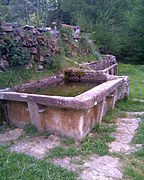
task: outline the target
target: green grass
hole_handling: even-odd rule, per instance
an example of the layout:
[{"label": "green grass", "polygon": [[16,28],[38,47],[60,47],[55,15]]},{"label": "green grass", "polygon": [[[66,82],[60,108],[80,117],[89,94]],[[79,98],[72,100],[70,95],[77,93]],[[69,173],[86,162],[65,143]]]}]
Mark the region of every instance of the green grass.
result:
[{"label": "green grass", "polygon": [[41,134],[40,133],[37,128],[30,123],[28,124],[24,127],[24,130],[26,134],[27,135],[31,137],[37,136]]},{"label": "green grass", "polygon": [[7,179],[7,180],[11,179],[20,180],[18,179],[25,180],[29,179],[43,180],[47,179],[66,180],[72,180],[76,179],[76,174],[75,174],[72,172],[70,172],[59,167],[54,166],[53,164],[47,163],[41,160],[37,160],[31,157],[27,156],[23,154],[10,153],[7,149],[6,147],[0,147],[0,179],[3,180]]},{"label": "green grass", "polygon": [[[130,96],[128,100],[121,101],[117,103],[116,108],[119,111],[130,111],[139,112],[144,111],[144,103],[139,101],[137,101],[134,99],[144,100],[144,65],[137,65],[123,64],[119,64],[119,75],[127,75],[129,76],[130,84]],[[125,156],[122,158],[124,165],[124,178],[127,179],[137,180],[144,179],[144,117],[142,117],[142,121],[138,129],[137,133],[136,133],[132,142],[132,144],[142,144],[142,148],[136,152],[131,154],[130,156]]]},{"label": "green grass", "polygon": [[63,139],[63,143],[66,145],[70,145],[75,143],[73,142],[75,142],[73,138],[69,138],[67,137]]},{"label": "green grass", "polygon": [[19,84],[25,83],[31,81],[40,80],[40,79],[51,75],[53,73],[49,70],[46,70],[46,69],[43,71],[38,71],[34,69],[33,70],[19,69],[15,69],[13,70],[1,73],[0,74],[0,88],[3,88],[12,87],[16,85],[21,85]]},{"label": "green grass", "polygon": [[[132,142],[134,144],[142,144],[144,148],[144,115],[142,118],[142,122],[141,122],[136,134],[135,134],[134,138]],[[144,157],[144,153],[143,151],[143,155]]]},{"label": "green grass", "polygon": [[95,55],[91,54],[90,54],[86,56],[80,55],[78,57],[74,58],[71,59],[73,60],[79,63],[79,64],[84,63],[95,61],[98,61],[98,59]]},{"label": "green grass", "polygon": [[124,172],[124,176],[126,179],[137,180],[144,180],[144,160],[142,160],[139,158],[134,157],[130,156],[130,157],[125,159],[124,162],[124,169],[125,167]]},{"label": "green grass", "polygon": [[129,111],[133,112],[137,112],[144,111],[144,103],[139,101],[136,101],[132,99],[127,99],[129,100],[122,100],[117,103],[116,106],[117,109],[122,112],[122,111],[131,112]]},{"label": "green grass", "polygon": [[24,130],[26,136],[28,136],[32,138],[32,137],[41,136],[45,136],[45,138],[47,138],[52,134],[48,131],[44,132],[37,131],[39,130],[32,124],[30,123],[26,125],[23,130]]},{"label": "green grass", "polygon": [[121,154],[119,158],[123,161],[124,167],[123,166],[124,172],[124,179],[139,180],[144,180],[144,115],[142,118],[142,122],[141,122],[139,127],[132,141],[132,144],[142,144],[142,148],[135,152],[130,154],[130,156],[123,155]]},{"label": "green grass", "polygon": [[118,66],[119,75],[125,75],[129,76],[130,84],[130,98],[143,99],[144,101],[144,65],[137,65],[123,64],[119,63]]},{"label": "green grass", "polygon": [[119,103],[121,103],[121,101],[120,101],[115,105],[117,106],[113,109],[110,109],[108,113],[107,112],[106,116],[103,117],[103,121],[107,123],[115,123],[118,116],[119,117],[125,117],[126,115],[124,111],[121,111],[121,109],[117,108]]},{"label": "green grass", "polygon": [[98,154],[102,156],[107,154],[108,152],[108,147],[107,143],[112,141],[113,139],[110,135],[110,133],[115,131],[115,127],[111,126],[107,124],[104,124],[104,125],[100,127],[101,126],[96,126],[93,130],[93,135],[92,137],[88,136],[85,139],[83,143],[82,141],[78,147],[75,147],[73,144],[69,147],[63,147],[61,146],[57,147],[50,151],[50,152],[47,156],[47,158],[63,158],[67,156],[71,157],[76,156],[86,156],[92,154]]},{"label": "green grass", "polygon": [[144,100],[144,65],[136,65],[124,64],[120,63],[118,64],[119,70],[119,75],[125,75],[129,76],[129,89],[130,87],[129,95],[130,95],[128,100],[123,100],[117,103],[116,108],[120,111],[134,111],[132,112],[140,111],[144,111],[144,102],[137,101],[140,100]]},{"label": "green grass", "polygon": [[51,64],[45,65],[45,69],[42,71],[38,71],[36,67],[37,66],[35,63],[33,69],[29,70],[27,70],[24,68],[16,68],[12,70],[0,73],[0,88],[4,88],[13,87],[16,85],[20,85],[23,83],[28,83],[26,82],[41,80],[39,79],[45,78],[55,73],[57,73],[61,71],[70,67],[74,67],[77,65],[73,63],[76,62],[82,63],[87,61],[86,60],[92,61],[93,60],[97,60],[92,54],[85,56],[79,56],[75,58],[71,58],[71,59],[63,57],[62,55],[57,56],[54,58],[52,58],[52,60],[53,64]]}]

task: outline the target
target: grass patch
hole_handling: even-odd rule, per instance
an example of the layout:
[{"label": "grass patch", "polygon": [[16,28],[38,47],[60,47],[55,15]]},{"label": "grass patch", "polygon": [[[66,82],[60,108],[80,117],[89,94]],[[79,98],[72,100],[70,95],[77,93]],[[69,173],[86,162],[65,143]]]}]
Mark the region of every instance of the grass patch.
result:
[{"label": "grass patch", "polygon": [[110,126],[106,124],[102,125],[104,126],[96,125],[94,129],[93,128],[94,133],[95,131],[96,133],[101,135],[101,137],[105,136],[107,134],[115,131],[115,129],[114,125]]},{"label": "grass patch", "polygon": [[107,142],[111,141],[110,140],[110,138],[106,138],[108,137],[104,138],[98,139],[90,137],[87,137],[85,140],[85,141],[82,145],[80,149],[80,154],[82,154],[84,156],[91,154],[96,154],[94,153],[101,155],[99,156],[103,156],[106,155],[108,152],[108,147],[106,143]]},{"label": "grass patch", "polygon": [[31,81],[40,80],[40,79],[51,75],[52,73],[52,71],[48,70],[38,71],[35,69],[30,70],[22,69],[16,69],[9,71],[0,73],[0,88],[14,87],[15,85],[19,85],[23,83],[25,83]]},{"label": "grass patch", "polygon": [[80,64],[82,63],[85,63],[94,61],[98,61],[98,59],[94,54],[91,54],[87,55],[79,55],[78,57],[74,58],[71,59]]},{"label": "grass patch", "polygon": [[119,68],[119,75],[125,75],[129,76],[129,82],[130,80],[129,87],[130,96],[128,100],[124,100],[117,103],[116,107],[121,111],[134,111],[132,112],[140,111],[144,111],[144,103],[139,101],[135,101],[134,99],[137,99],[144,100],[144,96],[143,92],[144,86],[144,65],[136,65],[124,64],[120,63],[118,64]]},{"label": "grass patch", "polygon": [[102,156],[108,153],[108,147],[107,143],[112,141],[113,139],[110,135],[110,133],[115,131],[115,127],[111,126],[105,124],[101,127],[97,125],[94,129],[93,131],[93,135],[92,137],[88,136],[84,139],[86,140],[80,144],[79,147],[76,148],[74,145],[71,145],[71,147],[60,147],[62,146],[57,147],[50,151],[47,157],[50,158],[63,158],[67,156],[71,157],[76,156],[85,156],[91,154],[98,154]]},{"label": "grass patch", "polygon": [[42,135],[46,136],[44,137],[47,138],[52,134],[50,132],[46,131],[47,132],[42,132],[38,131],[38,129],[32,124],[31,123],[27,124],[24,128],[24,130],[27,136],[28,134],[29,137],[33,137]]},{"label": "grass patch", "polygon": [[50,152],[47,157],[48,158],[52,159],[55,158],[63,158],[67,156],[71,157],[76,156],[80,155],[79,154],[79,151],[74,147],[70,147],[66,148],[61,146],[57,146],[59,147],[56,147],[52,150]]},{"label": "grass patch", "polygon": [[76,174],[75,174],[72,172],[70,172],[59,167],[54,166],[53,164],[47,163],[41,160],[37,160],[31,157],[21,154],[11,153],[4,147],[0,147],[0,171],[1,177],[0,179],[18,179],[24,180],[29,179],[38,179],[42,180],[47,179],[56,179],[58,180],[65,179],[63,180],[68,179],[72,180],[76,179]]},{"label": "grass patch", "polygon": [[5,133],[6,132],[8,127],[4,125],[0,125],[0,134],[3,133]]},{"label": "grass patch", "polygon": [[69,138],[68,137],[63,139],[63,143],[66,145],[70,145],[74,144],[75,141],[73,140],[75,139]]},{"label": "grass patch", "polygon": [[28,124],[24,127],[24,130],[26,134],[27,135],[31,137],[37,136],[41,134],[40,133],[35,126],[30,123]]},{"label": "grass patch", "polygon": [[124,112],[117,108],[117,104],[116,107],[113,109],[108,110],[110,111],[106,114],[107,115],[103,117],[103,121],[107,123],[115,123],[115,122],[118,117],[126,117],[126,116],[125,112]]},{"label": "grass patch", "polygon": [[[130,99],[118,102],[116,106],[116,108],[120,111],[131,111],[136,112],[144,111],[144,103],[139,101],[135,101],[134,99],[138,99],[143,100],[144,98],[143,90],[144,88],[144,66],[142,65],[135,65],[123,64],[119,64],[119,75],[127,75],[129,76],[130,84]],[[126,179],[130,179],[135,180],[144,179],[144,118],[143,116],[143,120],[138,129],[137,133],[136,133],[132,142],[134,144],[142,144],[142,148],[136,152],[131,154],[130,156],[125,156],[123,160],[124,166],[124,178]]]},{"label": "grass patch", "polygon": [[[45,65],[45,69],[41,71],[38,71],[37,68],[37,64],[34,64],[34,65],[33,69],[28,70],[24,68],[16,68],[9,71],[3,72],[0,73],[0,88],[11,88],[15,86],[15,85],[19,85],[23,83],[27,83],[27,82],[40,80],[40,79],[48,77],[53,74],[55,74],[61,71],[70,67],[74,67],[77,65],[73,63],[76,62],[77,62],[81,63],[86,62],[87,59],[89,59],[89,61],[95,60],[96,62],[97,58],[95,57],[91,54],[90,54],[86,56],[77,56],[79,57],[68,59],[70,58],[66,58],[63,56],[62,55],[56,56],[52,58],[48,61],[47,65]],[[70,61],[67,60],[69,59]]]},{"label": "grass patch", "polygon": [[144,115],[142,118],[142,122],[141,122],[136,134],[135,134],[134,138],[132,142],[134,144],[142,144],[144,148]]},{"label": "grass patch", "polygon": [[133,99],[129,99],[127,100],[123,100],[119,101],[116,105],[116,108],[120,111],[118,112],[122,111],[121,112],[123,111],[130,112],[137,112],[144,111],[144,103],[139,101],[131,100]]},{"label": "grass patch", "polygon": [[[132,141],[132,144],[142,144],[142,148],[141,148],[137,151],[133,153],[128,157],[125,157],[123,161],[124,161],[124,176],[125,178],[135,180],[144,179],[144,115],[142,118],[142,122],[141,122],[139,127]],[[138,106],[140,107],[136,110],[139,111],[141,110],[141,105]]]},{"label": "grass patch", "polygon": [[124,177],[127,179],[138,180],[142,179],[143,180],[144,178],[144,159],[138,158],[138,157],[136,158],[135,156],[131,155],[129,158],[125,158],[124,161]]},{"label": "grass patch", "polygon": [[119,70],[119,75],[125,75],[129,76],[130,86],[130,98],[134,98],[144,100],[144,96],[143,92],[144,86],[144,65],[136,65],[124,64],[120,63],[118,64]]}]

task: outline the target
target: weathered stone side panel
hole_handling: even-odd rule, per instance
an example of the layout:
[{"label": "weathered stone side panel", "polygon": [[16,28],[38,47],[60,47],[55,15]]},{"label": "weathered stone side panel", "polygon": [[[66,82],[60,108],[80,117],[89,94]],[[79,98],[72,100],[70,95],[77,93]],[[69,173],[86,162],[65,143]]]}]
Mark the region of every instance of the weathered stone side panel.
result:
[{"label": "weathered stone side panel", "polygon": [[17,127],[24,127],[29,121],[30,123],[30,119],[28,109],[27,103],[22,102],[10,101],[8,102],[8,106],[9,114],[10,124],[13,125]]},{"label": "weathered stone side panel", "polygon": [[85,111],[85,115],[84,119],[85,117],[84,122],[84,134],[86,135],[96,124],[97,122],[98,124],[98,118],[97,120],[98,116],[98,110],[97,106],[94,107]]},{"label": "weathered stone side panel", "polygon": [[116,100],[125,99],[127,99],[129,96],[129,81],[128,77],[124,77],[124,81],[121,86],[119,86],[116,90]]},{"label": "weathered stone side panel", "polygon": [[[83,119],[84,115],[84,110],[80,110],[64,109],[53,108],[49,107],[45,107],[45,111],[41,113],[39,113],[40,117],[40,121],[43,122],[44,122],[44,127],[43,127],[45,131],[49,131],[52,132],[66,136],[77,138],[80,134],[81,129],[79,129],[79,123],[80,119]],[[83,132],[83,125],[82,127],[81,126]]]},{"label": "weathered stone side panel", "polygon": [[83,139],[90,131],[99,121],[98,110],[98,106],[94,106],[96,107],[86,110],[80,110],[64,109],[60,109],[48,107],[46,107],[45,112],[39,113],[40,117],[40,121],[45,123],[43,125],[44,131],[49,131],[54,133],[59,134],[63,136],[66,136],[74,138],[78,140]]},{"label": "weathered stone side panel", "polygon": [[82,67],[88,67],[96,71],[101,70],[103,70],[111,66],[116,63],[116,57],[112,55],[104,55],[103,58],[103,60],[96,62],[82,64]]}]

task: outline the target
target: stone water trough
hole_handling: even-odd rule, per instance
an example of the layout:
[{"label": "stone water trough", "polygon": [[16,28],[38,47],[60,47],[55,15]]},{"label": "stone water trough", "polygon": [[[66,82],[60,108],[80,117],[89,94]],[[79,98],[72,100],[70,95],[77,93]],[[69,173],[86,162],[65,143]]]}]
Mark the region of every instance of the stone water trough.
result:
[{"label": "stone water trough", "polygon": [[[117,64],[115,60],[115,57],[111,55],[106,55],[104,60],[97,63],[82,64],[83,69],[77,70],[69,70],[62,74],[44,79],[40,81],[24,84],[19,87],[16,87],[12,90],[0,90],[0,98],[1,104],[4,110],[7,122],[11,125],[17,127],[23,127],[27,124],[31,122],[38,130],[43,131],[47,131],[64,136],[80,140],[84,139],[87,134],[91,131],[96,124],[101,124],[103,116],[112,108],[114,108],[116,101],[123,99],[128,97],[129,93],[129,81],[127,76],[117,76]],[[53,86],[57,87],[58,84],[64,84],[64,82],[71,82],[87,84],[89,83],[93,83],[92,88],[75,96],[71,97],[38,94],[36,93],[32,93],[32,90],[44,89],[46,87]],[[89,68],[86,71],[85,67]]]}]

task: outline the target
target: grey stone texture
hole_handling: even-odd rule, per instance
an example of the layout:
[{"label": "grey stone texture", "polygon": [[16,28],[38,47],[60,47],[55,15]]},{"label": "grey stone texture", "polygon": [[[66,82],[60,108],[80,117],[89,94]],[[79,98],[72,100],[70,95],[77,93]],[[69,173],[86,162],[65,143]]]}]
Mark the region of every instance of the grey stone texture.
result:
[{"label": "grey stone texture", "polygon": [[105,156],[97,158],[98,157],[92,156],[88,161],[84,163],[84,167],[86,168],[83,172],[82,170],[81,178],[82,180],[86,180],[90,179],[93,180],[114,179],[121,179],[123,176],[122,171],[121,173],[120,168],[122,165],[120,159],[113,157],[109,156]]},{"label": "grey stone texture", "polygon": [[49,151],[55,147],[60,145],[61,142],[59,137],[52,135],[51,135],[47,138],[46,138],[43,136],[32,138],[33,139],[27,138],[22,141],[17,141],[14,145],[10,147],[10,151],[20,153],[24,153],[24,154],[32,156],[36,158],[36,159],[40,159],[44,158]]},{"label": "grey stone texture", "polygon": [[[138,127],[140,122],[141,122],[141,120],[140,118],[136,118],[131,117],[127,118],[121,118],[117,119],[116,126],[117,124],[117,128],[115,133],[113,133],[114,138],[115,136],[115,141],[114,141],[109,145],[110,151],[110,152],[114,152],[121,153],[129,154],[137,149],[136,148],[136,147],[130,144],[130,143],[132,140],[136,130],[137,130]],[[134,116],[134,113],[133,114]]]},{"label": "grey stone texture", "polygon": [[14,141],[18,139],[19,138],[24,134],[23,129],[22,129],[17,128],[13,130],[9,130],[3,133],[0,133],[0,144],[4,144],[10,141]]}]

